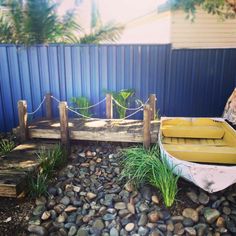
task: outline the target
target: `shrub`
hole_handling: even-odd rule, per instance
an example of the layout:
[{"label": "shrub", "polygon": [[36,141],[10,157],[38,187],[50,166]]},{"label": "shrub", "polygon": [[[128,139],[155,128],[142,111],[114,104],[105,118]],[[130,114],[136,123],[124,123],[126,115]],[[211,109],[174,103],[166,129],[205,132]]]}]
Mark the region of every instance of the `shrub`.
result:
[{"label": "shrub", "polygon": [[5,155],[10,152],[10,151],[14,149],[15,145],[14,142],[7,139],[2,139],[0,142],[0,156]]},{"label": "shrub", "polygon": [[90,102],[89,102],[88,98],[82,96],[80,97],[73,97],[72,96],[71,101],[76,108],[81,108],[77,111],[80,113],[85,116],[90,117],[91,117],[91,114],[87,108],[88,107],[90,106]]},{"label": "shrub", "polygon": [[29,183],[30,195],[33,197],[39,197],[46,194],[47,193],[48,181],[48,176],[43,173],[41,173],[39,172],[36,177],[33,177],[29,178]]},{"label": "shrub", "polygon": [[138,186],[142,183],[148,183],[158,188],[163,196],[164,202],[167,207],[169,207],[174,203],[177,192],[178,191],[177,186],[177,182],[179,178],[179,175],[175,176],[173,172],[174,166],[172,169],[169,165],[164,157],[161,161],[160,156],[159,147],[155,146],[147,150],[142,147],[137,147],[131,148],[124,150],[123,155],[124,160],[122,161],[123,167],[122,171],[121,176],[126,178],[133,183]]}]

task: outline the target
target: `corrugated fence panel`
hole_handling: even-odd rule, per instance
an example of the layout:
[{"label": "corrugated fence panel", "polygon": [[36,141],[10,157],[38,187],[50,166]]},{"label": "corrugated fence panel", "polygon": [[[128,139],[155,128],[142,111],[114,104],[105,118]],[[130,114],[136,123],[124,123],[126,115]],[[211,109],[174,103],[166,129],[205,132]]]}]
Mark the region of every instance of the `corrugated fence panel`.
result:
[{"label": "corrugated fence panel", "polygon": [[[190,49],[172,50],[170,45],[65,45],[59,44],[45,45],[39,45],[27,48],[20,46],[1,44],[0,50],[0,131],[7,131],[18,125],[17,110],[17,100],[22,99],[27,100],[29,112],[34,111],[38,106],[47,92],[51,92],[56,98],[67,101],[71,105],[70,99],[74,96],[87,96],[93,105],[104,98],[106,91],[118,91],[122,89],[134,89],[136,97],[145,102],[150,93],[157,93],[159,115],[176,116],[221,116],[226,100],[236,85],[235,65],[236,61],[236,49]],[[91,110],[95,117],[105,117],[105,103]],[[58,103],[53,101],[53,115],[58,117]],[[40,109],[34,117],[45,115],[44,109]],[[135,118],[141,118],[143,114],[138,114]]]},{"label": "corrugated fence panel", "polygon": [[168,100],[165,104],[165,114],[171,116],[218,116],[222,116],[223,109],[228,96],[231,94],[235,84],[236,75],[233,68],[236,61],[236,49],[210,49],[208,50],[173,50],[171,53],[171,62],[170,75],[166,84],[165,90],[168,91],[164,98]]},{"label": "corrugated fence panel", "polygon": [[17,104],[13,104],[13,96],[11,88],[8,59],[7,47],[0,47],[0,78],[2,102],[3,107],[3,111],[0,112],[4,114],[5,126],[5,130],[9,130],[13,127],[14,127],[16,123],[14,121],[14,114],[13,107]]}]

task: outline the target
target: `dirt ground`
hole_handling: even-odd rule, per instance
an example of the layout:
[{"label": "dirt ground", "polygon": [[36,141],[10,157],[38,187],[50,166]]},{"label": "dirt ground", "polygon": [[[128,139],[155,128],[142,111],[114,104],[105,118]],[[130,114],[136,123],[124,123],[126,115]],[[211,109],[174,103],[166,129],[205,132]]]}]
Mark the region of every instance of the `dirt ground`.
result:
[{"label": "dirt ground", "polygon": [[28,220],[30,215],[30,213],[34,205],[34,204],[33,200],[29,199],[28,197],[19,199],[7,198],[0,197],[0,236],[10,236],[12,235],[17,236],[21,236],[28,235],[27,230],[26,232]]}]

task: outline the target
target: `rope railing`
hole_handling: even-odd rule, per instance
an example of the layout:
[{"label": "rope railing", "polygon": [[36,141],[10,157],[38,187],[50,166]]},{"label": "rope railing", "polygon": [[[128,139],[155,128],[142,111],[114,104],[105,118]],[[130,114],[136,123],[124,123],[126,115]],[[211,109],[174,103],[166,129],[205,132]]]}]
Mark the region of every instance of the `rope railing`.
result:
[{"label": "rope railing", "polygon": [[[61,101],[57,98],[48,93],[43,98],[41,102],[37,108],[33,111],[27,113],[27,101],[23,100],[18,101],[18,113],[19,119],[20,137],[22,141],[28,140],[28,123],[26,119],[27,115],[33,115],[38,112],[45,102],[46,115],[46,119],[49,120],[53,119],[52,112],[52,102],[55,101],[58,103],[59,115],[60,122],[61,142],[64,145],[68,145],[70,137],[69,132],[69,120],[68,111],[69,111],[80,117],[90,120],[105,120],[101,118],[93,118],[88,115],[84,115],[84,113],[79,109],[89,109],[97,106],[106,101],[106,120],[117,120],[113,118],[113,105],[119,106],[128,111],[128,115],[121,119],[117,119],[118,123],[133,116],[139,112],[143,110],[143,142],[145,147],[149,147],[151,141],[150,126],[154,116],[156,110],[155,107],[156,101],[155,94],[151,94],[145,103],[143,103],[139,100],[140,104],[136,103],[138,107],[134,108],[125,107],[119,103],[116,99],[112,98],[111,94],[107,94],[105,98],[104,98],[98,102],[87,107],[75,108],[68,106],[66,101]],[[148,103],[150,105],[145,105]]]},{"label": "rope railing", "polygon": [[[77,110],[89,109],[95,107],[99,105],[105,101],[106,101],[106,97],[104,98],[100,101],[95,104],[92,105],[87,107],[69,107],[70,109]],[[60,103],[61,101],[55,97],[53,96],[50,97],[56,101],[56,102]]]},{"label": "rope railing", "polygon": [[148,100],[144,103],[143,103],[139,100],[141,102],[141,106],[140,106],[136,108],[131,108],[125,107],[118,102],[117,100],[112,97],[112,99],[115,103],[115,104],[124,109],[130,111],[128,110],[133,111],[134,111],[138,110],[144,106],[144,105],[148,103],[149,99],[146,99]]},{"label": "rope railing", "polygon": [[[101,118],[92,118],[84,115],[74,110],[69,107],[67,107],[68,110],[77,115],[87,119],[90,119],[95,120],[93,119],[100,120],[104,120]],[[127,116],[119,120],[121,120],[121,121],[126,119],[134,115],[143,110],[143,108],[139,108],[141,109],[137,110],[131,114],[130,114]],[[114,119],[109,119],[112,120]]]},{"label": "rope railing", "polygon": [[[89,109],[95,107],[99,105],[105,101],[106,101],[106,97],[104,98],[100,101],[90,106],[86,107],[68,107],[68,111],[69,109],[70,111],[76,113],[74,112],[78,113],[76,114],[85,118],[91,118],[89,117],[88,117],[78,112],[74,111],[77,110]],[[115,103],[115,104],[124,109],[128,111],[140,111],[144,106],[145,105],[148,103],[149,99],[149,97],[144,104],[143,102],[142,104],[142,101],[139,100],[139,102],[141,102],[141,106],[140,106],[136,108],[131,108],[125,107],[118,102],[117,100],[112,97],[112,99]],[[55,97],[53,96],[50,97],[56,101],[56,102],[60,103],[61,101]],[[133,113],[128,116],[129,117],[133,115]]]},{"label": "rope railing", "polygon": [[51,98],[57,102],[60,103],[61,101],[55,97],[51,95]]},{"label": "rope railing", "polygon": [[105,101],[106,101],[106,97],[104,98],[100,101],[94,104],[87,107],[70,107],[71,109],[78,110],[82,110],[85,109],[83,110],[88,109],[95,107],[99,105]]},{"label": "rope railing", "polygon": [[141,111],[143,111],[143,108],[140,108],[140,109],[125,117],[120,120],[124,120],[132,116]]},{"label": "rope railing", "polygon": [[37,108],[32,112],[27,112],[28,115],[34,115],[41,107],[45,101],[46,100],[46,96],[45,95],[43,99]]},{"label": "rope railing", "polygon": [[[67,109],[73,113],[84,118],[89,119],[93,119],[91,117],[84,115],[74,110],[67,106]],[[98,119],[100,118],[95,118]]]}]

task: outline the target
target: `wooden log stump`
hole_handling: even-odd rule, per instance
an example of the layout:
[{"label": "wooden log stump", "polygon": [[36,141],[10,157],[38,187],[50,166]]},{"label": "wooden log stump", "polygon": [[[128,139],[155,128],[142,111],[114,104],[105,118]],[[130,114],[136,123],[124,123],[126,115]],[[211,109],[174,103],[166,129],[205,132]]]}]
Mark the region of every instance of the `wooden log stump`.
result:
[{"label": "wooden log stump", "polygon": [[50,120],[52,119],[52,100],[51,95],[52,94],[48,93],[46,95],[46,118]]},{"label": "wooden log stump", "polygon": [[18,110],[19,126],[19,137],[21,141],[22,142],[26,141],[28,137],[28,133],[27,116],[27,102],[25,100],[21,100],[19,101],[18,102]]},{"label": "wooden log stump", "polygon": [[106,118],[109,119],[113,119],[113,110],[112,95],[110,94],[106,94]]},{"label": "wooden log stump", "polygon": [[61,144],[62,146],[65,150],[68,155],[70,147],[69,137],[69,133],[68,118],[67,102],[60,102],[59,104],[59,108],[60,124],[61,140]]},{"label": "wooden log stump", "polygon": [[145,148],[149,148],[151,143],[151,129],[150,131],[151,126],[150,121],[151,121],[150,117],[151,119],[150,105],[146,105],[144,106],[143,121],[143,144]]},{"label": "wooden log stump", "polygon": [[154,94],[150,94],[149,98],[150,112],[150,119],[153,120],[155,119],[156,113],[156,100],[157,102],[156,95]]}]

